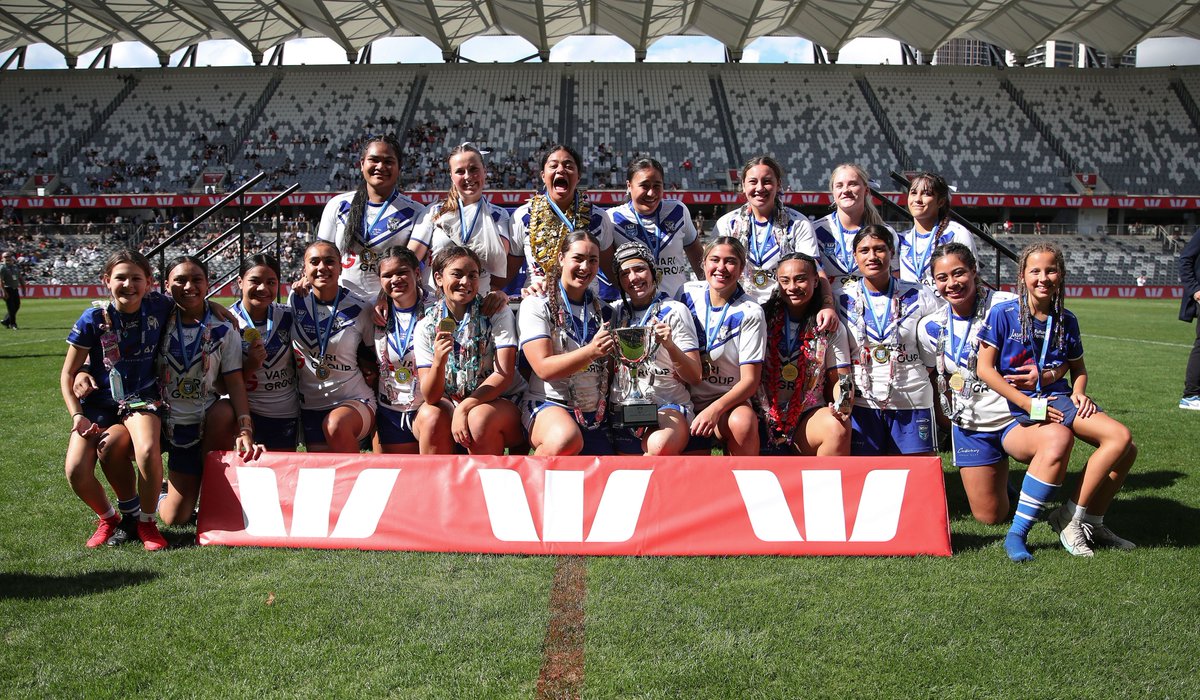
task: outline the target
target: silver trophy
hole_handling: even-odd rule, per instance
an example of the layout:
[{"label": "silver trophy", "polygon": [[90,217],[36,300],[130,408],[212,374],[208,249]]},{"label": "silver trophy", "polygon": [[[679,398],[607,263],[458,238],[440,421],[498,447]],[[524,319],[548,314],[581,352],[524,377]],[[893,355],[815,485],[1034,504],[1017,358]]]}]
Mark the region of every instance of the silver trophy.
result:
[{"label": "silver trophy", "polygon": [[613,412],[612,424],[614,428],[638,428],[658,426],[657,413],[658,408],[656,404],[647,400],[640,390],[638,379],[641,366],[647,362],[652,350],[650,327],[626,327],[613,330],[617,351],[617,358],[626,368],[630,378],[630,388],[623,401],[619,403],[617,411]]},{"label": "silver trophy", "polygon": [[835,410],[844,415],[849,415],[852,411],[855,394],[855,387],[851,374],[847,374],[839,377],[838,383],[834,386],[834,400]]}]

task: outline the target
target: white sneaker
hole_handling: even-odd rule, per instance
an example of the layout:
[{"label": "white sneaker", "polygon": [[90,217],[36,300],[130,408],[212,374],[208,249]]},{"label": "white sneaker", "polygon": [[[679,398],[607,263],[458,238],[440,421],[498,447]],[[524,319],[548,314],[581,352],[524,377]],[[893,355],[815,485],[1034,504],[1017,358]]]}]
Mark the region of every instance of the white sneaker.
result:
[{"label": "white sneaker", "polygon": [[1200,411],[1200,396],[1189,396],[1181,399],[1179,403],[1179,409],[1192,410]]},{"label": "white sneaker", "polygon": [[1051,513],[1047,521],[1051,528],[1059,534],[1060,542],[1069,553],[1075,556],[1091,557],[1094,553],[1088,541],[1088,534],[1082,521],[1073,520],[1064,507],[1060,507]]},{"label": "white sneaker", "polygon": [[1093,548],[1112,548],[1124,551],[1129,551],[1136,548],[1136,544],[1121,537],[1112,532],[1107,526],[1102,523],[1100,524],[1087,524],[1085,529],[1088,535],[1088,540]]}]

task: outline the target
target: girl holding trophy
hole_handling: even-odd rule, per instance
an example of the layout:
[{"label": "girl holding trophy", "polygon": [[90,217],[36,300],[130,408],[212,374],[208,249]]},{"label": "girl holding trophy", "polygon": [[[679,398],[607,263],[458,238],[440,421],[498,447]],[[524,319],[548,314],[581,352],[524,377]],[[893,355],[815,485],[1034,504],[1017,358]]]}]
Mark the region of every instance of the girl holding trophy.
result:
[{"label": "girl holding trophy", "polygon": [[658,291],[656,256],[641,242],[629,242],[616,248],[614,275],[623,299],[611,304],[617,356],[619,362],[610,400],[615,447],[620,454],[677,455],[686,449],[689,439],[688,422],[694,414],[687,386],[701,381],[700,354],[690,313],[682,303],[670,299],[666,293]]}]

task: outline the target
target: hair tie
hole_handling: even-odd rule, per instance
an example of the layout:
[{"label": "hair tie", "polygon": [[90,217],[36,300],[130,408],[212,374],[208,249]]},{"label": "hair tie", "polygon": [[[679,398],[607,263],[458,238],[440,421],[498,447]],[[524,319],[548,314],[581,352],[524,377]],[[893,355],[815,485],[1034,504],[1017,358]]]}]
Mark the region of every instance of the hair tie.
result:
[{"label": "hair tie", "polygon": [[474,142],[468,141],[464,141],[457,147],[460,149],[470,149],[478,152],[481,156],[490,154],[492,151],[484,149],[478,147]]}]

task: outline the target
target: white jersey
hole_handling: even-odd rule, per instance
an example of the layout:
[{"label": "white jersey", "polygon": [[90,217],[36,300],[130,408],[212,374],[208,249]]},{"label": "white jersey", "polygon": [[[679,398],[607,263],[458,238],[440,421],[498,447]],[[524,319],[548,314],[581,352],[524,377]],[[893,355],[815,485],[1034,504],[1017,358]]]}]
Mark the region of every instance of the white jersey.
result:
[{"label": "white jersey", "polygon": [[722,307],[710,306],[708,283],[700,281],[686,283],[682,300],[692,316],[700,349],[707,354],[714,371],[706,372],[700,384],[692,387],[691,393],[696,405],[706,405],[727,392],[741,379],[741,364],[762,364],[765,348],[765,321],[761,306],[751,297],[739,288],[732,298]]},{"label": "white jersey", "polygon": [[204,322],[193,325],[180,323],[177,311],[171,317],[164,331],[164,341],[158,356],[158,374],[163,384],[163,397],[169,405],[169,420],[172,425],[192,425],[201,423],[206,412],[219,397],[215,387],[218,377],[242,371],[240,336],[231,324],[206,313]]},{"label": "white jersey", "polygon": [[374,339],[375,355],[380,366],[380,377],[377,396],[380,410],[409,411],[417,410],[424,402],[418,378],[416,347],[420,324],[423,319],[421,301],[419,300],[414,306],[406,309],[394,309],[387,329],[377,329]]},{"label": "white jersey", "polygon": [[[534,260],[528,233],[530,222],[530,203],[526,202],[514,212],[511,229],[511,238],[512,250],[524,250],[526,273],[525,287],[536,281],[545,281],[545,272]],[[603,209],[593,204],[591,211],[589,231],[598,239],[600,251],[611,249],[614,244],[613,226]],[[591,286],[592,291],[600,294],[602,299],[609,301],[619,298],[619,291],[611,285],[608,277],[609,271],[601,269],[596,279]],[[562,225],[556,221],[555,230],[561,229]]]},{"label": "white jersey", "polygon": [[[838,211],[834,212],[814,223],[813,228],[819,250],[822,268],[831,280],[851,275],[861,275],[854,257],[853,240],[860,229],[844,229],[838,217]],[[898,236],[893,228],[884,223],[885,228],[890,232],[893,242],[893,250],[898,248]],[[898,255],[893,255],[891,267],[894,271],[899,269]]]},{"label": "white jersey", "polygon": [[[801,213],[786,206],[782,210],[786,224],[781,231],[773,218],[770,222],[758,222],[745,204],[719,218],[715,224],[714,231],[716,236],[731,236],[743,241],[747,247],[748,258],[742,281],[742,285],[747,294],[761,304],[768,300],[772,292],[777,286],[774,273],[782,256],[795,252],[803,253],[811,256],[821,264],[816,238],[811,222]],[[748,223],[749,231],[741,230],[744,221]]]},{"label": "white jersey", "polygon": [[[774,350],[781,357],[781,366],[795,364],[800,373],[799,377],[803,377],[805,368],[800,365],[802,350],[798,341],[803,331],[802,321],[798,322],[788,318],[778,345]],[[839,369],[852,366],[847,333],[844,324],[839,324],[837,331],[829,339],[826,346],[823,370]],[[781,377],[777,393],[780,406],[788,405],[796,389],[797,380],[788,380]]]},{"label": "white jersey", "polygon": [[[506,304],[493,315],[489,316],[483,326],[484,332],[490,334],[491,342],[485,344],[485,348],[479,360],[479,370],[477,378],[481,384],[496,368],[496,351],[506,348],[518,349],[518,339],[515,315]],[[437,330],[433,319],[445,314],[428,313],[418,326],[415,348],[417,369],[425,369],[432,366],[434,354],[434,340]],[[468,312],[458,326],[454,334],[456,352],[467,344],[477,347],[478,341],[473,342],[468,336],[471,325]],[[501,392],[502,396],[518,398],[525,392],[526,384],[523,376],[517,370],[514,362],[514,381]]]},{"label": "white jersey", "polygon": [[[371,303],[349,290],[339,289],[336,305],[319,303],[313,293],[300,297],[293,292],[289,297],[288,304],[294,316],[293,345],[297,353],[300,401],[304,410],[329,410],[346,400],[365,400],[374,409],[376,392],[365,381],[359,368],[358,353],[360,346],[374,347],[373,309]],[[322,366],[327,376],[319,376]]]},{"label": "white jersey", "polygon": [[[511,221],[507,211],[484,198],[474,204],[462,206],[460,210],[436,216],[441,202],[428,207],[409,239],[420,243],[428,249],[430,261],[439,250],[452,245],[466,246],[478,254],[483,263],[479,281],[480,294],[486,295],[491,289],[491,279],[493,275],[504,279],[507,275],[508,256],[510,251]],[[433,289],[431,265],[425,265],[424,284],[429,289]]]},{"label": "white jersey", "polygon": [[389,247],[406,245],[414,226],[425,212],[425,206],[396,191],[385,203],[375,204],[368,202],[364,209],[362,227],[364,234],[363,239],[350,241],[346,234],[347,220],[355,192],[344,193],[333,198],[325,205],[317,233],[317,239],[333,242],[342,253],[341,284],[355,293],[372,299],[379,293],[378,262]]},{"label": "white jersey", "polygon": [[974,237],[964,226],[954,221],[949,221],[935,242],[933,232],[922,234],[914,227],[900,234],[896,254],[900,264],[900,279],[912,282],[921,282],[932,287],[932,277],[930,261],[933,249],[940,245],[952,242],[958,242],[968,247],[974,256],[976,252]]},{"label": "white jersey", "polygon": [[[664,291],[659,294],[658,303],[641,310],[629,310],[622,301],[611,303],[614,328],[649,325],[652,320],[650,316],[670,326],[672,339],[676,346],[685,353],[698,350],[695,325],[690,312],[683,303],[669,299]],[[668,350],[654,340],[655,351],[652,360],[640,366],[636,386],[647,400],[658,405],[675,404],[685,409],[690,409],[692,405],[689,389],[678,377],[675,365]],[[612,384],[610,396],[613,402],[625,402],[634,391],[627,370],[618,369]]]},{"label": "white jersey", "polygon": [[686,205],[676,200],[662,200],[655,212],[648,216],[639,216],[630,201],[605,212],[613,227],[615,246],[634,241],[644,244],[655,255],[658,277],[657,288],[673,300],[679,297],[684,283],[688,281],[691,266],[684,249],[697,241],[697,232]]},{"label": "white jersey", "polygon": [[1013,420],[1007,401],[980,379],[971,368],[975,364],[970,360],[977,356],[980,332],[992,308],[999,304],[1017,298],[1011,293],[997,291],[990,293],[978,317],[962,318],[954,313],[949,305],[928,315],[921,321],[919,331],[919,347],[924,363],[928,366],[935,366],[939,340],[944,334],[943,355],[946,371],[951,374],[961,373],[965,380],[964,391],[970,391],[970,398],[965,398],[955,391],[950,391],[953,409],[962,409],[955,422],[959,427],[975,431],[998,432]]},{"label": "white jersey", "polygon": [[[563,333],[559,333],[560,325],[557,319],[551,318],[547,297],[527,297],[521,302],[518,323],[521,348],[538,339],[550,339],[555,353],[564,354],[588,344],[599,330],[601,323],[609,319],[612,310],[604,305],[599,306],[602,318],[597,318],[592,302],[593,295],[589,292],[583,304],[569,303],[569,317],[561,326]],[[585,412],[597,411],[600,395],[599,391],[602,373],[609,371],[604,357],[592,362],[588,367],[567,378],[548,381],[541,378],[535,372],[531,373],[524,400],[538,402],[549,400],[570,406],[569,386],[573,388],[578,405],[573,407]]]},{"label": "white jersey", "polygon": [[[265,347],[266,357],[261,367],[245,383],[250,410],[257,415],[275,418],[293,418],[299,415],[299,403],[295,362],[292,344],[293,315],[289,306],[273,303],[269,307],[267,319],[264,323],[254,323],[239,299],[230,307],[241,329],[256,328]],[[251,344],[243,339],[241,345],[243,360]]]},{"label": "white jersey", "polygon": [[[869,408],[906,410],[932,407],[934,397],[926,366],[918,349],[918,327],[922,318],[939,309],[942,303],[929,288],[920,284],[896,280],[892,281],[892,294],[876,294],[865,289],[860,278],[852,278],[834,286],[835,303],[843,324],[848,325],[847,334],[857,390],[855,405]],[[892,299],[899,299],[899,316],[895,315]],[[896,375],[890,377],[893,361]]]}]

